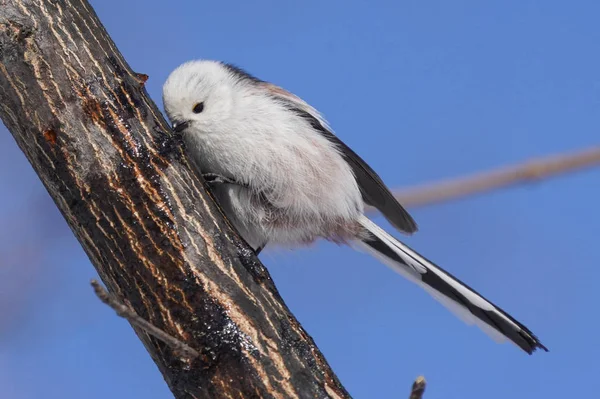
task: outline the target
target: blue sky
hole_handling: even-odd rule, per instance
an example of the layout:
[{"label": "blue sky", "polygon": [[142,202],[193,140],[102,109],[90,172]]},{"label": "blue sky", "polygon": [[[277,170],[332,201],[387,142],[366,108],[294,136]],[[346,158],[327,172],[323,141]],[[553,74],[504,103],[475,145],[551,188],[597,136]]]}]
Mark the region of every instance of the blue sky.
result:
[{"label": "blue sky", "polygon": [[[133,69],[151,76],[146,87],[159,105],[162,82],[176,65],[193,58],[220,59],[235,63],[300,95],[324,113],[339,136],[371,164],[391,187],[403,187],[502,166],[545,155],[599,145],[600,103],[599,2],[579,2],[511,0],[499,2],[465,1],[275,1],[235,2],[184,1],[96,0],[91,3]],[[289,306],[315,340],[349,392],[356,398],[404,398],[414,378],[423,373],[430,383],[425,398],[545,398],[588,397],[600,391],[599,311],[600,239],[600,168],[526,186],[504,190],[449,203],[411,210],[421,231],[405,241],[468,283],[531,328],[552,351],[529,357],[510,344],[497,345],[476,328],[466,326],[426,294],[369,257],[326,242],[300,251],[281,250],[261,255]],[[0,327],[0,397],[13,399],[46,398],[171,398],[165,382],[128,324],[96,299],[87,283],[96,273],[11,136],[0,126]]]}]

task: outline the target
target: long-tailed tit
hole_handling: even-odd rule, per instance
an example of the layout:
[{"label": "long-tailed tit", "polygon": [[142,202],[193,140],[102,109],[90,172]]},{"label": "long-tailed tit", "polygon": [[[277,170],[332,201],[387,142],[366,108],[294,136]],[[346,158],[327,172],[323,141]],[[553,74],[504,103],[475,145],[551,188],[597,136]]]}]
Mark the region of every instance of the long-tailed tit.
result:
[{"label": "long-tailed tit", "polygon": [[185,63],[172,72],[163,88],[164,106],[175,131],[181,133],[189,153],[206,177],[212,181],[215,196],[231,221],[248,244],[258,252],[266,245],[288,245],[309,244],[319,238],[359,246],[375,255],[393,269],[420,286],[469,323],[475,323],[494,338],[511,341],[530,354],[538,348],[547,350],[529,329],[469,287],[386,232],[364,216],[365,203],[377,208],[395,228],[406,233],[416,232],[417,225],[409,214],[396,200],[377,174],[354,152],[335,135],[318,112],[300,98],[277,86],[259,79],[236,67],[225,63],[201,60]]}]

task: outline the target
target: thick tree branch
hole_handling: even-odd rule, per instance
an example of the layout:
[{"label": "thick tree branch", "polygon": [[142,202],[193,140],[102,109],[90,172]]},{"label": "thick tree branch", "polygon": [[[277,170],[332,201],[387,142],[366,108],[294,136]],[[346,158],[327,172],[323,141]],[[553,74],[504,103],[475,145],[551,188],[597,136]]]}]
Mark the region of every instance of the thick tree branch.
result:
[{"label": "thick tree branch", "polygon": [[176,157],[165,155],[160,143],[170,129],[143,88],[144,76],[132,73],[86,0],[0,0],[0,116],[44,184],[111,293],[143,320],[201,354],[196,359],[182,358],[181,353],[133,323],[133,327],[156,363],[176,398],[349,398],[312,340],[285,306],[265,268],[225,221],[199,177],[178,149]]},{"label": "thick tree branch", "polygon": [[564,154],[528,161],[522,164],[479,173],[470,176],[442,181],[406,189],[395,190],[395,195],[402,204],[408,207],[424,206],[456,199],[509,186],[528,183],[595,166],[600,166],[600,146],[569,154]]}]

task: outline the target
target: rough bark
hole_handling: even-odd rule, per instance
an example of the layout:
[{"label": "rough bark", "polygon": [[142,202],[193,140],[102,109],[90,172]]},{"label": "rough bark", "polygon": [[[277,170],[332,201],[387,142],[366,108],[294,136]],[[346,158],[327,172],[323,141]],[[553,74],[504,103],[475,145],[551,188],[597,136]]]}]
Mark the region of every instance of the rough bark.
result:
[{"label": "rough bark", "polygon": [[169,129],[160,113],[143,89],[144,77],[131,71],[86,0],[0,0],[0,116],[39,176],[109,290],[142,318],[199,352],[200,356],[190,359],[138,328],[134,328],[177,398],[300,398],[349,397],[311,339],[283,303],[267,271],[226,222],[196,173],[184,156],[167,156],[161,144]]}]

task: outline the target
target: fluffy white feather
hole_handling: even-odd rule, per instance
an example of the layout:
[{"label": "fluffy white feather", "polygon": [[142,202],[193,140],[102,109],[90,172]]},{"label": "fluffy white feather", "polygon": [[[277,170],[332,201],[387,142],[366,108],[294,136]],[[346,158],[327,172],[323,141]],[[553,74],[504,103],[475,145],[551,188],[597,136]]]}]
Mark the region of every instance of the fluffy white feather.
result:
[{"label": "fluffy white feather", "polygon": [[221,176],[226,183],[214,184],[214,192],[227,215],[250,246],[259,250],[265,245],[301,245],[310,243],[319,238],[345,243],[356,242],[397,271],[426,290],[465,320],[478,325],[496,339],[509,339],[531,354],[536,348],[545,348],[528,329],[470,288],[381,229],[363,215],[365,202],[378,208],[397,229],[410,233],[416,231],[416,224],[373,170],[355,153],[335,136],[316,110],[296,96],[270,83],[260,80],[233,66],[215,61],[193,61],[184,64],[171,73],[163,88],[163,100],[167,114],[175,129],[182,133],[188,151],[202,172]]}]

